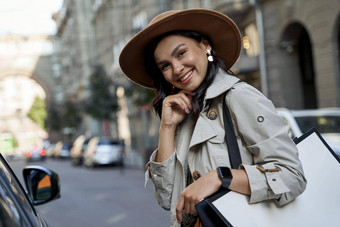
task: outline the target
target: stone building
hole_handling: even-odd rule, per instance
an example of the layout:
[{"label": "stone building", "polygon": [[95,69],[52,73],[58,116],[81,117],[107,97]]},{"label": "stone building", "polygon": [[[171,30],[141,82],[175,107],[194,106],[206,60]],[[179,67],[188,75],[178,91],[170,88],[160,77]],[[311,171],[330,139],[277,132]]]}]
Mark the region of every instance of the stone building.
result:
[{"label": "stone building", "polygon": [[[56,96],[56,102],[62,106],[67,102],[74,104],[81,105],[84,100],[89,96],[89,79],[94,67],[96,63],[96,51],[95,34],[91,23],[92,7],[90,1],[74,0],[64,0],[60,11],[52,16],[57,25],[57,30],[55,46],[56,50],[55,56],[57,60],[55,66],[58,70],[60,74],[58,81],[58,92]],[[92,136],[101,134],[101,123],[95,120],[83,113],[81,113],[82,120],[80,125],[76,128],[72,128],[63,133],[68,133],[71,140],[79,135]]]}]

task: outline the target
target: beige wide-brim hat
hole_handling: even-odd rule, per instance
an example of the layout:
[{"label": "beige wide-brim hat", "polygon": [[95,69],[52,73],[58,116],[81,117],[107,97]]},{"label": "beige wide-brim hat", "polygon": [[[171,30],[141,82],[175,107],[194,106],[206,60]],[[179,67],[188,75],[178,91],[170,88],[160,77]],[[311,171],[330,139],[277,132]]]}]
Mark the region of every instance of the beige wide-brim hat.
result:
[{"label": "beige wide-brim hat", "polygon": [[186,10],[174,10],[165,12],[155,17],[146,28],[138,33],[126,44],[121,53],[119,59],[120,66],[125,75],[134,82],[144,87],[154,89],[153,82],[151,78],[146,72],[144,64],[145,52],[146,46],[154,39],[159,36],[168,32],[185,30],[188,31],[196,31],[208,37],[212,40],[217,57],[223,60],[225,65],[229,70],[239,57],[241,46],[241,36],[238,28],[234,22],[227,16],[217,11],[205,9],[188,9]]}]

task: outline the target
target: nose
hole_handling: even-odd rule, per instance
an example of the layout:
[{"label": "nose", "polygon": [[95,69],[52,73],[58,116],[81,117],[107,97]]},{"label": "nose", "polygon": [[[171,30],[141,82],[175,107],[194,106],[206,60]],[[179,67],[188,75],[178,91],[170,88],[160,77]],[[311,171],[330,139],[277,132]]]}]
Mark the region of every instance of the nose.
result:
[{"label": "nose", "polygon": [[176,62],[175,64],[174,62],[174,70],[175,74],[181,74],[183,71],[184,67],[180,62]]}]

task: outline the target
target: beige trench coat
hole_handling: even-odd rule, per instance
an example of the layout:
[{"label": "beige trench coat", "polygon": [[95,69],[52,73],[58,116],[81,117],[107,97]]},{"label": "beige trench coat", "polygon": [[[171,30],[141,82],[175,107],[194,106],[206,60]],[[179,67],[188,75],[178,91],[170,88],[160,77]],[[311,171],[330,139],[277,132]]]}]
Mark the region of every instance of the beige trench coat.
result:
[{"label": "beige trench coat", "polygon": [[[205,106],[198,119],[196,124],[188,117],[176,133],[175,140],[175,150],[172,156],[162,163],[154,162],[157,151],[151,155],[145,175],[145,185],[151,177],[154,184],[156,199],[163,208],[171,211],[171,226],[180,226],[176,220],[176,205],[181,192],[186,186],[187,174],[196,171],[203,175],[220,166],[230,166],[226,142],[225,144],[222,105],[222,98],[226,97],[226,102],[232,117],[243,164],[239,167],[245,169],[248,176],[251,190],[248,203],[255,203],[271,199],[282,205],[287,204],[304,191],[306,182],[295,144],[288,135],[288,126],[277,113],[272,103],[256,89],[233,76],[220,72],[206,92],[205,100],[212,100],[210,109]],[[267,169],[281,168],[279,172],[261,172],[257,167]]]}]

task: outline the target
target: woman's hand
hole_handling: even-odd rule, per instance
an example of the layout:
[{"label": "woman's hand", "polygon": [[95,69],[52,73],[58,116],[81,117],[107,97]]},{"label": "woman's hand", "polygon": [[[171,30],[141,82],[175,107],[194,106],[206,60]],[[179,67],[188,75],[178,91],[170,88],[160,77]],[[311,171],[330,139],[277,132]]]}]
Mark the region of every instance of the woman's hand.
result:
[{"label": "woman's hand", "polygon": [[[197,215],[196,214],[195,204],[207,197],[218,191],[222,184],[222,182],[218,175],[217,170],[213,170],[208,173],[195,181],[182,191],[181,195],[178,201],[176,208],[176,216],[179,223],[183,222],[182,221],[182,213],[183,209],[187,214]],[[250,195],[251,193],[248,176],[244,169],[231,169],[233,178],[230,184],[229,189],[236,192],[247,195]]]},{"label": "woman's hand", "polygon": [[198,179],[183,190],[177,204],[176,209],[176,214],[177,220],[180,224],[182,221],[182,211],[184,210],[185,213],[195,215],[197,214],[195,207],[195,204],[199,202],[210,195],[216,192],[220,187],[222,183],[218,176],[217,170],[213,170]]},{"label": "woman's hand", "polygon": [[184,119],[187,114],[189,114],[192,108],[191,102],[191,98],[195,94],[182,91],[176,94],[167,96],[163,101],[162,113],[161,124],[162,127],[175,127]]},{"label": "woman's hand", "polygon": [[175,133],[177,125],[184,119],[187,114],[189,114],[192,107],[191,103],[191,99],[194,93],[190,93],[182,91],[177,94],[167,96],[163,101],[161,123],[159,131],[159,139],[158,150],[156,158],[156,162],[163,162],[169,158],[173,154],[175,145],[174,142]]}]

